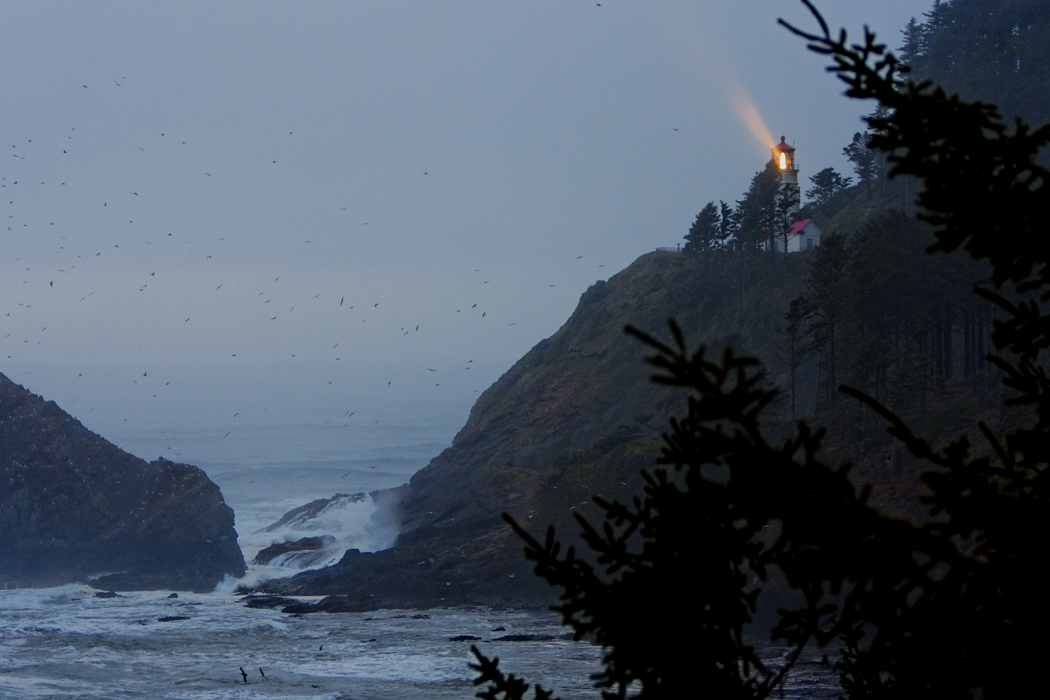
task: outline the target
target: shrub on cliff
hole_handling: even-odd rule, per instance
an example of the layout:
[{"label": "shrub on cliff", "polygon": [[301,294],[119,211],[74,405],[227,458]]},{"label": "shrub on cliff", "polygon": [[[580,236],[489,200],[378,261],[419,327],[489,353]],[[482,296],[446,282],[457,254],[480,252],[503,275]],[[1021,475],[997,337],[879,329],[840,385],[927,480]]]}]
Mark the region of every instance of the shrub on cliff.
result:
[{"label": "shrub on cliff", "polygon": [[[792,439],[773,445],[762,431],[762,416],[774,395],[763,383],[759,362],[726,351],[713,361],[704,347],[692,353],[674,323],[670,346],[629,328],[652,348],[657,382],[690,390],[687,415],[672,421],[658,466],[645,473],[645,493],[630,504],[595,499],[606,515],[598,528],[580,518],[586,544],[594,551],[597,568],[559,545],[552,529],[540,543],[511,520],[540,576],[565,590],[557,607],[578,638],[589,637],[604,648],[604,670],[594,678],[606,697],[686,697],[707,692],[718,697],[767,697],[779,689],[806,645],[842,645],[836,669],[848,697],[1025,697],[1042,684],[1039,675],[1050,612],[1040,573],[1050,551],[1045,533],[1050,455],[1050,383],[1041,354],[1050,346],[1050,317],[1040,306],[1050,300],[1050,252],[1038,242],[1046,236],[1050,173],[1032,160],[1050,140],[1050,124],[1032,132],[1022,121],[1010,132],[992,105],[964,102],[928,84],[906,81],[895,58],[866,31],[863,43],[849,45],[844,31],[833,37],[820,14],[805,0],[820,26],[818,35],[788,28],[809,41],[811,49],[829,56],[850,97],[878,100],[881,106],[871,145],[885,153],[893,175],[910,174],[924,181],[919,217],[936,226],[935,252],[963,248],[971,257],[990,261],[995,288],[975,291],[1001,309],[992,339],[1000,355],[987,358],[1002,371],[1010,406],[1026,412],[1021,426],[1001,437],[982,424],[988,454],[975,456],[965,436],[936,451],[879,402],[852,388],[841,389],[886,418],[892,434],[930,467],[923,474],[930,517],[921,524],[891,519],[872,507],[849,479],[849,465],[825,465],[818,455],[823,434],[800,422]],[[780,612],[771,636],[793,648],[779,668],[766,668],[744,635],[762,597],[771,594],[774,571],[798,597]],[[522,698],[529,686],[475,650],[483,698]],[[536,698],[551,697],[537,685]]]}]

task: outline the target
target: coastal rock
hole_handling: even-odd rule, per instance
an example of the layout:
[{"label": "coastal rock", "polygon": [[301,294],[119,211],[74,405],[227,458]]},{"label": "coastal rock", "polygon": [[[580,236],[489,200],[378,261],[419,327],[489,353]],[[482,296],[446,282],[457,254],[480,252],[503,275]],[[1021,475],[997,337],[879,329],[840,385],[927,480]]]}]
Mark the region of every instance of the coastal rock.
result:
[{"label": "coastal rock", "polygon": [[291,553],[308,552],[315,552],[324,549],[332,544],[335,540],[333,536],[304,537],[297,540],[277,543],[260,550],[255,557],[253,563],[260,565],[268,564],[278,557]]},{"label": "coastal rock", "polygon": [[325,499],[317,499],[289,511],[277,521],[262,529],[261,532],[276,532],[284,530],[311,529],[317,519],[330,509],[364,501],[369,495],[364,493],[349,494],[336,493],[333,497]]},{"label": "coastal rock", "polygon": [[161,459],[149,463],[125,452],[90,431],[54,403],[33,394],[0,374],[0,584],[10,586],[47,586],[87,580],[105,573],[91,582],[98,588],[115,591],[168,589],[208,592],[226,575],[242,576],[246,570],[234,527],[234,516],[215,484],[198,468]]}]

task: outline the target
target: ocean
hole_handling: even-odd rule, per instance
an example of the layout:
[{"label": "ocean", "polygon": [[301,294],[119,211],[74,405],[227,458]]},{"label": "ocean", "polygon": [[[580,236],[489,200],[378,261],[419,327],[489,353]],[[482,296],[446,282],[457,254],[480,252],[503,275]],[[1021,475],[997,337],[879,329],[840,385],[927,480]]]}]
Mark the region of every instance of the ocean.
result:
[{"label": "ocean", "polygon": [[[502,659],[507,669],[545,680],[557,668],[563,698],[588,696],[588,675],[598,669],[599,649],[561,638],[566,631],[552,613],[484,609],[385,611],[363,614],[315,614],[292,618],[276,610],[249,609],[233,591],[237,584],[296,573],[304,562],[292,560],[281,566],[251,566],[245,579],[224,581],[210,594],[144,592],[99,599],[88,585],[0,591],[0,699],[42,699],[399,698],[472,698],[471,642]],[[232,432],[200,428],[106,429],[102,435],[122,448],[147,460],[160,456],[200,466],[218,484],[235,514],[239,541],[249,563],[260,549],[278,540],[325,534],[335,539],[326,556],[306,563],[311,568],[337,560],[350,545],[366,551],[390,544],[397,533],[369,530],[372,499],[341,499],[317,516],[275,532],[260,532],[291,509],[317,499],[368,492],[400,485],[448,445],[463,419],[460,411],[402,409],[359,422],[243,426]],[[500,641],[506,635],[524,635],[540,641]],[[466,635],[477,640],[449,641]]]},{"label": "ocean", "polygon": [[[237,585],[290,574],[336,561],[349,546],[367,551],[389,545],[397,535],[370,526],[375,505],[369,497],[337,499],[319,513],[276,530],[262,531],[290,510],[314,500],[369,492],[400,485],[448,445],[464,419],[459,411],[399,410],[364,422],[253,425],[227,431],[198,428],[109,429],[103,437],[146,460],[162,456],[202,467],[218,485],[235,513],[239,541],[248,563],[262,547],[286,539],[328,534],[332,544],[318,556],[277,559],[268,566],[250,565],[245,579],[224,581],[209,594],[141,592],[100,599],[88,585],[0,591],[0,699],[89,699],[214,700],[230,698],[397,698],[473,698],[471,643],[499,658],[503,669],[552,689],[563,699],[598,697],[589,676],[600,669],[600,648],[570,639],[555,613],[481,608],[377,611],[373,613],[286,615],[277,610],[249,609],[233,591]],[[787,690],[785,697],[835,697],[835,689],[825,669],[812,661]],[[772,648],[762,654],[775,662],[784,651]]]}]

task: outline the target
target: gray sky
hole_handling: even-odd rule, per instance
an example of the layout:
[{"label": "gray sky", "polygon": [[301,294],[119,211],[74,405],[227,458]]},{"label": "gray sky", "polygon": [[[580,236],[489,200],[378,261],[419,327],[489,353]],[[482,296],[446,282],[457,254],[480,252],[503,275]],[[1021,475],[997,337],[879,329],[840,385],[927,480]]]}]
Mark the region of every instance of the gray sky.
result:
[{"label": "gray sky", "polygon": [[[563,323],[588,285],[608,277],[648,250],[677,243],[707,200],[736,200],[768,156],[767,144],[742,117],[751,103],[771,134],[794,142],[803,180],[828,165],[849,172],[841,152],[871,106],[848,100],[818,58],[775,22],[779,15],[811,29],[815,25],[795,0],[464,2],[7,2],[0,13],[0,371],[72,412],[89,426],[210,424],[240,408],[250,420],[320,420],[392,401],[446,402],[462,411],[516,359]],[[858,36],[865,21],[894,48],[908,19],[930,9],[930,0],[823,0],[819,4],[830,24]]]}]

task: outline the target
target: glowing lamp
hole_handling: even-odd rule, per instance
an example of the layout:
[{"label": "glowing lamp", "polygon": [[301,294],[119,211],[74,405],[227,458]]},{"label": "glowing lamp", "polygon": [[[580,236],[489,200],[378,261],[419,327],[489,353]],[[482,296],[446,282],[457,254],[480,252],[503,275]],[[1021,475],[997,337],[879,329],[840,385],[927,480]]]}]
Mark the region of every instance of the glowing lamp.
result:
[{"label": "glowing lamp", "polygon": [[779,144],[772,147],[773,160],[781,171],[790,172],[797,171],[794,160],[794,155],[795,149],[786,142],[786,138],[782,136]]}]

